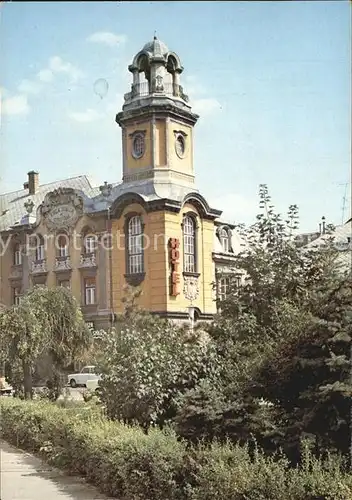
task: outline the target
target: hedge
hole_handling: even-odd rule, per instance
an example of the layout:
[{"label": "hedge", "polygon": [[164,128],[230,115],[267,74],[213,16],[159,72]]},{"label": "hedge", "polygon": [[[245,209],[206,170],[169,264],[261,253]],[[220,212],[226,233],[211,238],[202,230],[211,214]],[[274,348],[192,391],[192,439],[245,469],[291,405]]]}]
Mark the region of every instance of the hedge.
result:
[{"label": "hedge", "polygon": [[246,447],[231,444],[189,447],[172,432],[162,432],[155,429],[146,434],[139,427],[129,427],[117,422],[108,421],[97,406],[82,405],[65,408],[45,401],[24,401],[15,399],[1,398],[0,402],[2,438],[23,449],[38,454],[51,464],[63,468],[71,473],[83,476],[107,495],[124,500],[211,500],[215,497],[225,500],[352,500],[352,478],[336,457],[324,462],[316,460],[307,452],[300,468],[291,469],[283,458],[272,459],[266,457],[258,451],[252,459]]}]

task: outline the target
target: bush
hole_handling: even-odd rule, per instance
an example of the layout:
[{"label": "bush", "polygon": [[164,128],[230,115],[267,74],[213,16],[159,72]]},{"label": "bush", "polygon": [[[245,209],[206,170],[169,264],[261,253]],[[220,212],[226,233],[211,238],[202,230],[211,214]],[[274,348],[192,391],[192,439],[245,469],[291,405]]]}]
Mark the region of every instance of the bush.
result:
[{"label": "bush", "polygon": [[102,374],[102,379],[99,383],[101,401],[105,404],[107,413],[110,418],[130,423],[138,422],[144,429],[154,426],[162,427],[169,422],[176,413],[175,400],[178,396],[193,388],[200,379],[216,380],[218,363],[213,345],[203,332],[190,332],[157,318],[142,315],[127,323],[121,323],[121,329],[113,329],[108,332],[101,332],[101,346],[104,356],[99,368]]},{"label": "bush", "polygon": [[63,407],[44,401],[23,401],[4,398],[0,401],[2,436],[10,442],[25,449],[42,455],[52,464],[67,469],[72,473],[81,475],[108,495],[125,500],[209,500],[216,496],[222,500],[346,500],[352,498],[352,479],[344,470],[342,464],[335,456],[323,462],[313,458],[307,448],[301,468],[289,468],[287,460],[283,458],[267,458],[257,450],[252,459],[246,446],[214,443],[210,446],[186,446],[184,442],[177,439],[174,433],[152,429],[146,434],[138,427],[131,427],[115,421],[108,421],[96,405],[86,405]]}]

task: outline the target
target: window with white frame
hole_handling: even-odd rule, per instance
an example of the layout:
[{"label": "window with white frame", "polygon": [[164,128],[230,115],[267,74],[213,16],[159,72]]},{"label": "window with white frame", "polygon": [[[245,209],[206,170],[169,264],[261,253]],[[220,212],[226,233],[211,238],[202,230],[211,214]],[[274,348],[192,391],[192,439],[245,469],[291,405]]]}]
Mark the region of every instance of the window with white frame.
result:
[{"label": "window with white frame", "polygon": [[18,266],[22,264],[22,256],[21,245],[18,243],[16,243],[14,247],[14,265]]},{"label": "window with white frame", "polygon": [[228,230],[224,228],[221,228],[218,234],[219,234],[219,237],[223,252],[227,253],[231,251],[230,238],[230,236]]},{"label": "window with white frame", "polygon": [[184,272],[189,273],[196,273],[196,224],[194,218],[190,216],[185,216],[183,220],[183,240],[184,262]]},{"label": "window with white frame", "polygon": [[85,305],[91,305],[96,304],[96,283],[95,278],[86,278],[84,281],[84,287]]},{"label": "window with white frame", "polygon": [[91,254],[95,253],[96,249],[96,237],[93,235],[86,235],[84,239],[84,250],[86,254]]},{"label": "window with white frame", "polygon": [[14,288],[13,289],[13,303],[14,305],[18,305],[20,304],[21,296],[21,289],[20,287],[16,287]]},{"label": "window with white frame", "polygon": [[36,261],[42,261],[45,259],[45,255],[44,240],[42,236],[39,236],[37,242],[37,244],[35,254]]},{"label": "window with white frame", "polygon": [[143,229],[142,220],[140,216],[132,216],[128,223],[128,249],[127,247],[128,255],[128,274],[140,274],[144,272],[143,245]]},{"label": "window with white frame", "polygon": [[218,299],[221,301],[226,299],[229,293],[230,287],[230,278],[227,276],[226,276],[219,277],[218,282],[217,290],[218,292]]},{"label": "window with white frame", "polygon": [[69,252],[68,243],[68,238],[66,234],[60,234],[58,238],[58,256],[63,258],[68,257]]}]

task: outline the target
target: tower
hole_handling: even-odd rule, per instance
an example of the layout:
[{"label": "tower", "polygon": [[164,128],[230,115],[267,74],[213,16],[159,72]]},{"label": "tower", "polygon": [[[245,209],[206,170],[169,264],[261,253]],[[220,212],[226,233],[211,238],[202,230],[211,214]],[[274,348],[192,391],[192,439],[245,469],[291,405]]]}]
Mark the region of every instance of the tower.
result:
[{"label": "tower", "polygon": [[126,282],[131,286],[141,286],[143,293],[140,298],[140,305],[147,310],[175,319],[188,319],[188,307],[196,308],[200,317],[205,319],[215,312],[215,305],[212,297],[214,276],[212,257],[214,233],[214,220],[220,216],[221,211],[211,208],[205,199],[196,189],[193,162],[193,131],[199,117],[192,110],[187,96],[180,83],[180,76],[183,72],[180,57],[156,37],[137,53],[128,69],[132,75],[131,91],[125,95],[122,110],[116,116],[116,121],[122,130],[123,172],[122,182],[113,191],[113,201],[110,209],[112,234],[124,234],[123,254],[117,247],[113,249],[111,258],[113,299],[115,310],[121,310],[120,294]]},{"label": "tower", "polygon": [[136,184],[147,183],[156,196],[164,197],[170,193],[170,186],[179,186],[181,190],[194,191],[193,144],[193,128],[199,117],[191,111],[191,107],[180,83],[180,76],[183,70],[180,59],[177,54],[169,50],[167,46],[155,36],[153,40],[145,45],[142,50],[137,53],[128,69],[132,73],[133,79],[130,92],[124,95],[124,104],[121,112],[116,115],[116,121],[122,129],[123,161],[123,184]]}]

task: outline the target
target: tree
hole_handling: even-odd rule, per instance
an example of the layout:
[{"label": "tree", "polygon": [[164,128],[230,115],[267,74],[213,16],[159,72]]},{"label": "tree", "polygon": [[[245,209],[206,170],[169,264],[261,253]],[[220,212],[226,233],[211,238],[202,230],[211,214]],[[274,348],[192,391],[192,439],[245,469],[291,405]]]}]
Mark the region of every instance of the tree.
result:
[{"label": "tree", "polygon": [[32,373],[34,364],[43,353],[49,354],[53,365],[53,381],[59,390],[60,382],[60,371],[74,360],[81,356],[91,343],[91,334],[85,323],[78,303],[68,290],[62,287],[51,288],[39,287],[33,287],[22,299],[20,304],[0,313],[1,349],[9,360],[19,360],[22,365],[25,398],[32,398]]},{"label": "tree", "polygon": [[338,451],[350,457],[350,422],[352,387],[350,377],[352,322],[352,280],[345,279],[327,295],[307,328],[301,330],[297,336],[287,338],[262,365],[252,387],[252,392],[273,402],[282,411],[281,426],[284,439],[283,445],[293,460],[298,460],[300,439],[306,434],[311,435],[314,439],[316,453],[320,454],[330,450]]},{"label": "tree", "polygon": [[[286,342],[292,342],[309,329],[316,332],[323,304],[329,301],[329,295],[345,278],[338,267],[338,254],[329,241],[325,247],[311,251],[296,245],[295,234],[298,228],[298,209],[296,205],[290,206],[285,221],[275,210],[266,185],[261,185],[259,193],[261,213],[257,216],[255,224],[247,228],[242,225],[236,227],[246,242],[245,250],[234,257],[236,270],[244,274],[243,284],[239,286],[235,280],[231,283],[229,296],[220,303],[221,312],[207,330],[216,345],[217,354],[221,360],[222,403],[217,397],[216,405],[219,409],[215,420],[212,412],[208,411],[211,406],[204,398],[212,398],[201,388],[188,395],[184,401],[187,406],[180,409],[176,422],[183,436],[189,436],[195,416],[201,415],[204,429],[210,429],[208,435],[223,438],[227,435],[236,440],[246,440],[251,434],[269,450],[282,443],[286,432],[282,407],[274,399],[271,405],[263,404],[263,398],[269,399],[269,392],[264,390],[262,377],[256,382],[262,366],[270,367],[271,356],[275,356]],[[277,379],[273,376],[271,383],[275,385],[285,378]],[[212,425],[205,424],[208,417]],[[287,360],[288,355],[282,358]]]},{"label": "tree", "polygon": [[110,418],[122,420],[128,423],[137,422],[146,430],[152,425],[163,426],[166,421],[172,417],[175,411],[175,403],[178,395],[194,387],[198,380],[207,377],[216,376],[217,364],[212,344],[205,339],[201,332],[190,333],[186,328],[178,327],[166,321],[138,310],[138,308],[128,308],[128,315],[119,319],[119,324],[109,332],[101,332],[101,344],[103,351],[103,360],[99,366],[102,373],[101,390],[101,399],[105,405]]}]

